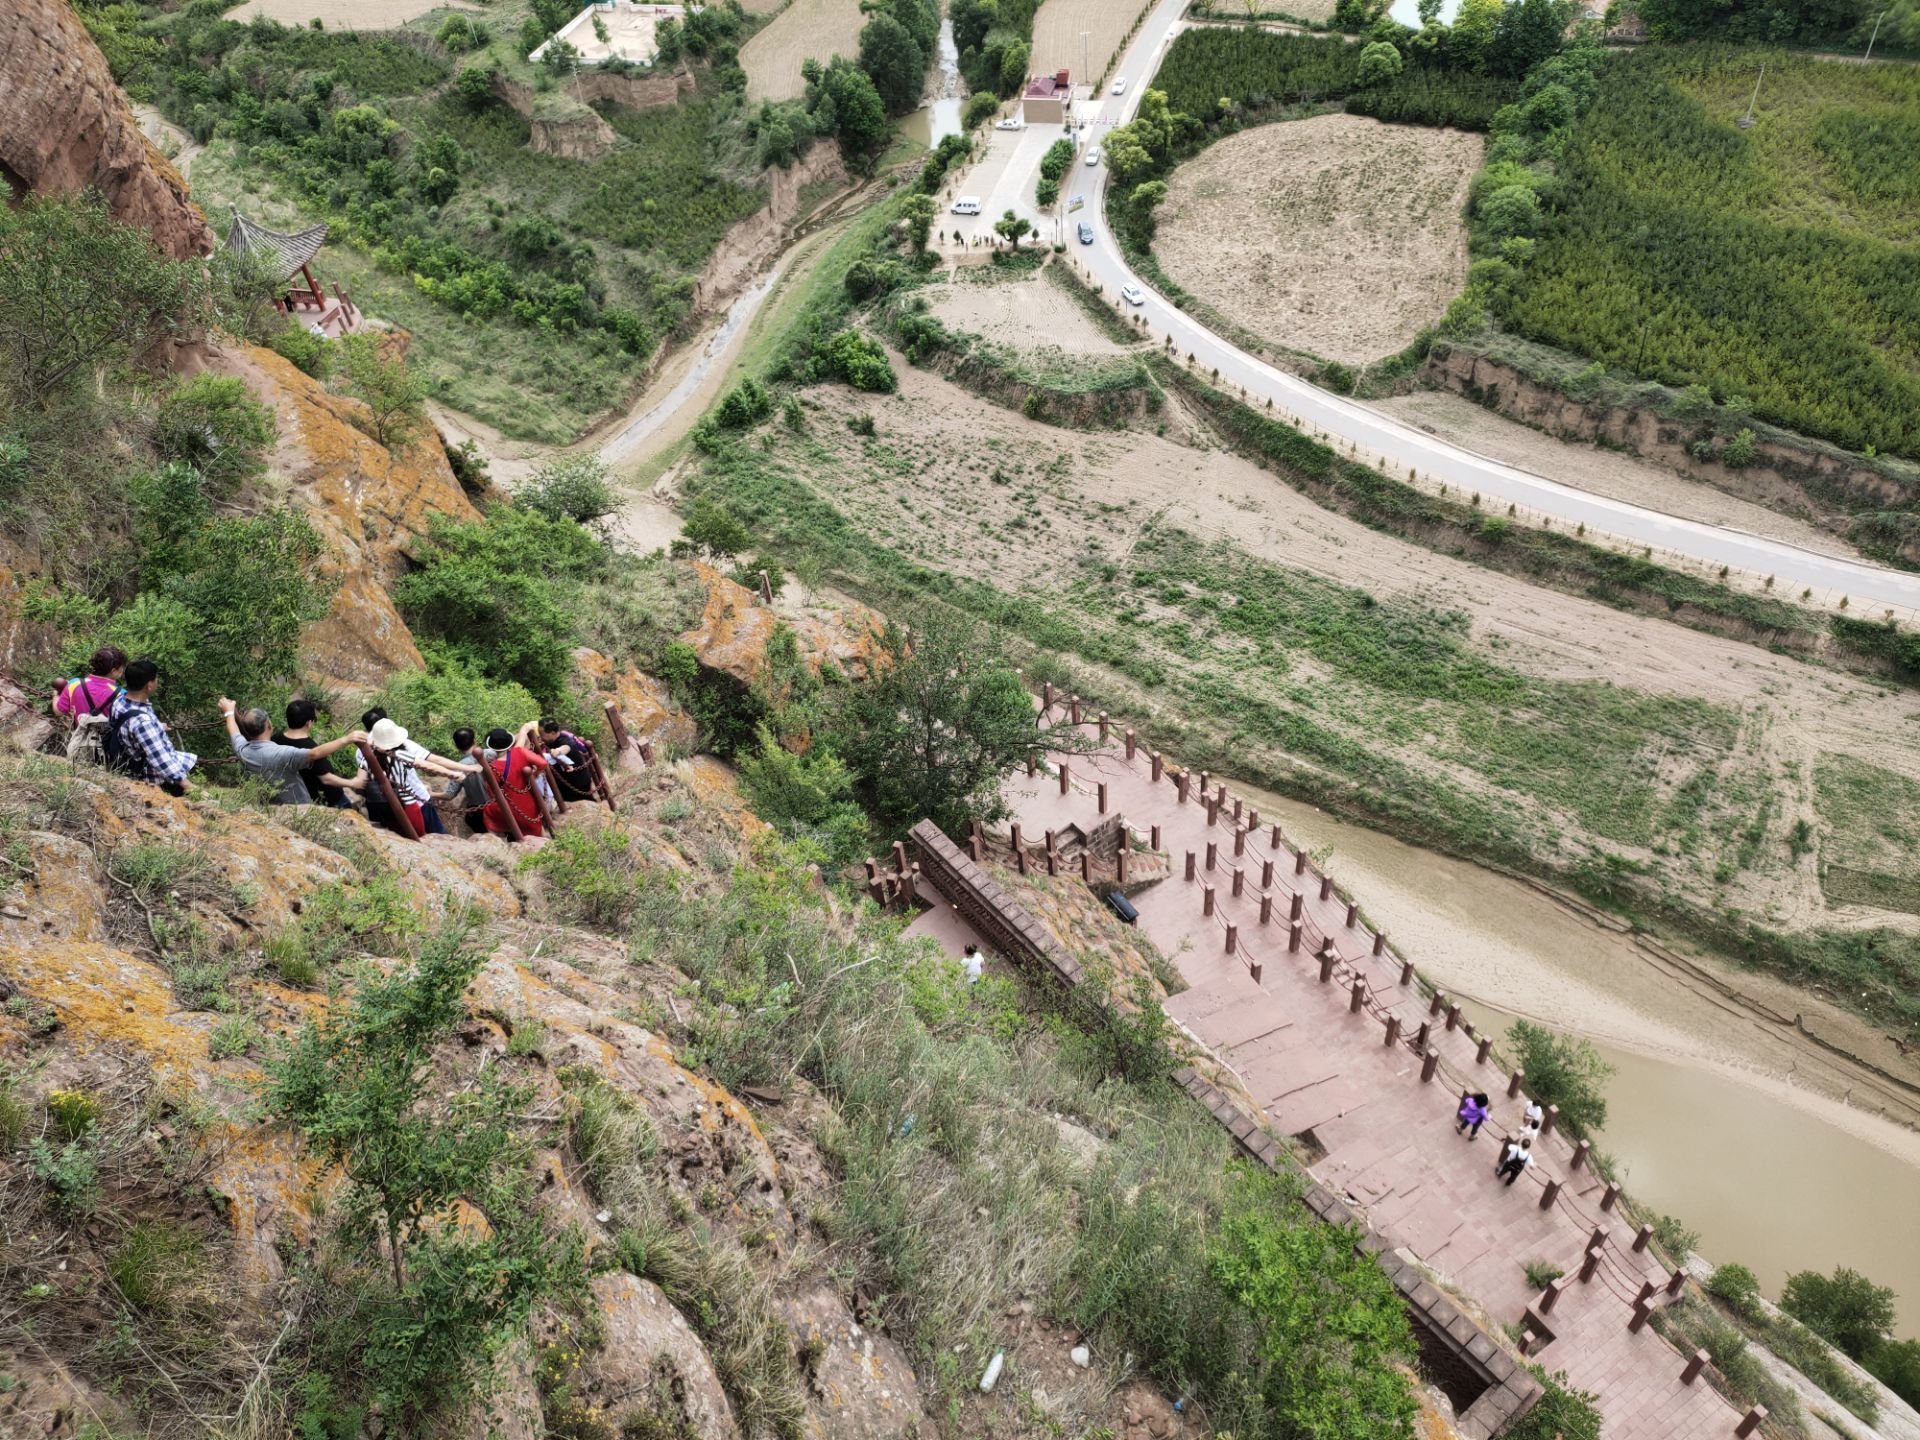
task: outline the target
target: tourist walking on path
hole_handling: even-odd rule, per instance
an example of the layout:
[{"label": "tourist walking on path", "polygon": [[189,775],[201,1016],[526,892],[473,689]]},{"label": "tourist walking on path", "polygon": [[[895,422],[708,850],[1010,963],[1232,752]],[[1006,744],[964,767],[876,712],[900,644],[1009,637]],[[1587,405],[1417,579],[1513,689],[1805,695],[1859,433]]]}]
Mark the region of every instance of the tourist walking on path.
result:
[{"label": "tourist walking on path", "polygon": [[133,777],[156,785],[170,795],[183,796],[188,790],[187,778],[199,761],[196,754],[178,750],[151,705],[159,683],[157,666],[152,660],[143,658],[129,662],[124,673],[123,688],[110,713],[105,751],[110,764]]},{"label": "tourist walking on path", "polygon": [[1504,1177],[1506,1183],[1509,1188],[1533,1162],[1530,1136],[1509,1140],[1503,1151],[1500,1162],[1496,1170],[1496,1178]]},{"label": "tourist walking on path", "polygon": [[1542,1129],[1545,1112],[1537,1100],[1529,1099],[1524,1111],[1522,1123],[1522,1136],[1529,1139],[1538,1137]]},{"label": "tourist walking on path", "polygon": [[984,971],[984,958],[977,944],[969,943],[965,948],[963,963],[966,979],[970,985],[978,982]]},{"label": "tourist walking on path", "polygon": [[366,739],[366,733],[356,731],[329,742],[303,747],[277,743],[267,738],[272,725],[268,712],[256,706],[240,712],[234,701],[224,696],[218,702],[235,755],[245,771],[274,785],[273,805],[305,805],[313,802],[305,774],[313,762],[324,760],[338,750]]},{"label": "tourist walking on path", "polygon": [[1469,1139],[1476,1140],[1481,1126],[1488,1117],[1488,1101],[1486,1095],[1463,1092],[1457,1114],[1456,1133],[1468,1133]]}]

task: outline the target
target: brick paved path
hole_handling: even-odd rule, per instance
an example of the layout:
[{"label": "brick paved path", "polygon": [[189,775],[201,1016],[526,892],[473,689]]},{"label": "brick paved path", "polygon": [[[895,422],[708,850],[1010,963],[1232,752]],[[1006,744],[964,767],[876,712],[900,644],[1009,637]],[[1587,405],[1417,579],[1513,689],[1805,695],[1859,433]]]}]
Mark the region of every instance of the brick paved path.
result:
[{"label": "brick paved path", "polygon": [[[1027,848],[1042,847],[1045,833],[1119,814],[1143,838],[1157,825],[1173,874],[1134,897],[1143,930],[1177,966],[1191,988],[1169,1000],[1168,1013],[1235,1069],[1280,1132],[1307,1138],[1323,1154],[1310,1165],[1315,1177],[1366,1213],[1371,1224],[1481,1306],[1494,1324],[1527,1323],[1551,1333],[1534,1358],[1598,1396],[1608,1440],[1682,1440],[1732,1436],[1741,1416],[1702,1379],[1682,1383],[1683,1358],[1648,1325],[1630,1331],[1637,1298],[1651,1286],[1650,1307],[1668,1303],[1668,1273],[1619,1208],[1602,1208],[1609,1188],[1557,1130],[1535,1142],[1536,1164],[1510,1189],[1492,1175],[1504,1133],[1517,1128],[1526,1097],[1508,1098],[1509,1075],[1480,1060],[1482,1047],[1464,1021],[1448,1029],[1444,1001],[1403,980],[1403,962],[1269,822],[1250,829],[1254,815],[1212,783],[1208,802],[1195,775],[1182,802],[1171,765],[1157,783],[1144,747],[1129,761],[1117,730],[1105,749],[1069,758],[1066,794],[1054,772],[1014,779],[1006,790]],[[1494,1112],[1477,1142],[1457,1136],[1451,1119],[1461,1092],[1469,1088],[1493,1096]],[[1523,1272],[1535,1260],[1565,1271],[1548,1313]],[[1300,906],[1298,949],[1289,950],[1295,896]],[[1422,1024],[1429,1025],[1428,1063],[1415,1046]],[[1598,1251],[1588,1281],[1578,1279],[1590,1247]],[[1400,1038],[1387,1044],[1393,1019]]]}]

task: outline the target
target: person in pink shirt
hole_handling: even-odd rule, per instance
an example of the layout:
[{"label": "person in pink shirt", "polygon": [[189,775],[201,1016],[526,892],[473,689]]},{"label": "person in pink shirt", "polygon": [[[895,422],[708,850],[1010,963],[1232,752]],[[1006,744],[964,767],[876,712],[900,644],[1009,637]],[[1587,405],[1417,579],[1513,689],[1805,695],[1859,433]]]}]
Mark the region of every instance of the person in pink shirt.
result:
[{"label": "person in pink shirt", "polygon": [[117,647],[108,644],[95,651],[89,663],[89,674],[70,680],[57,694],[54,700],[54,711],[72,721],[85,714],[106,714],[121,688],[119,682],[127,663],[127,655]]}]

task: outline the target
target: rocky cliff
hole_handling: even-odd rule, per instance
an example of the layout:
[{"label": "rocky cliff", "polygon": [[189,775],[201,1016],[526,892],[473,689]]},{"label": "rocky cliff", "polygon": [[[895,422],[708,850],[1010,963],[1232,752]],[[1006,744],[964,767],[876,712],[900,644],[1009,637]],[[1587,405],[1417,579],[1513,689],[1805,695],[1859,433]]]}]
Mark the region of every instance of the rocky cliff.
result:
[{"label": "rocky cliff", "polygon": [[101,54],[67,0],[8,0],[0,6],[0,170],[16,196],[30,189],[63,194],[92,187],[101,191],[119,218],[150,232],[162,250],[176,258],[211,253],[215,239],[202,212],[190,201],[185,181],[142,133]]}]

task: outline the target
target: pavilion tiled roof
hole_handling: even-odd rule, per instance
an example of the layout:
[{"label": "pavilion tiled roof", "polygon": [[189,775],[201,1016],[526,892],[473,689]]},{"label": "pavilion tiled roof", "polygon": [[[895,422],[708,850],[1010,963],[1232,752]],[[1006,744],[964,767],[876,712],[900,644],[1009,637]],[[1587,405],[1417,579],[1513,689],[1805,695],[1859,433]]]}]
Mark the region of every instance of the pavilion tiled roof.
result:
[{"label": "pavilion tiled roof", "polygon": [[230,204],[231,224],[226,241],[227,249],[239,254],[258,254],[270,261],[274,284],[283,283],[297,273],[312,260],[327,238],[329,228],[323,223],[290,235],[275,231],[251,221]]}]

